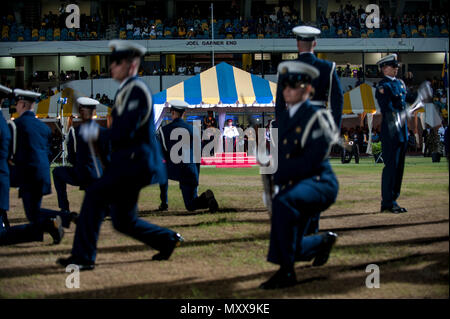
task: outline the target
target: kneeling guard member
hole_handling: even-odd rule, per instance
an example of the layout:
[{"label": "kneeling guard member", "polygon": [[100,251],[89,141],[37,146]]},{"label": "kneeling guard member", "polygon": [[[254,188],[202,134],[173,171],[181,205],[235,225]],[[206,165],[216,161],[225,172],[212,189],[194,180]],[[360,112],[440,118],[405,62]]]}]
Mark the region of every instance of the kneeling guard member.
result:
[{"label": "kneeling guard member", "polygon": [[320,211],[326,210],[336,199],[338,191],[338,181],[327,159],[336,134],[336,126],[330,112],[309,102],[312,87],[311,82],[319,76],[319,71],[314,67],[301,62],[290,61],[281,63],[278,68],[278,85],[281,86],[285,104],[276,103],[276,120],[279,132],[278,155],[278,168],[273,177],[274,191],[272,198],[272,209],[270,243],[267,261],[280,265],[280,269],[267,281],[261,284],[260,289],[275,289],[295,285],[297,281],[294,266],[295,261],[304,261],[314,259],[313,266],[321,266],[327,262],[331,250],[336,241],[337,237],[336,233],[329,232],[319,235],[305,236],[312,218]]},{"label": "kneeling guard member", "polygon": [[[183,113],[188,105],[185,101],[173,100],[169,102],[171,108],[170,110],[172,118],[172,122],[165,126],[159,128],[159,137],[163,151],[167,169],[168,179],[179,181],[179,186],[181,190],[186,209],[191,211],[208,208],[212,213],[216,212],[218,208],[218,204],[212,191],[208,189],[198,197],[197,192],[199,181],[200,165],[194,162],[194,150],[193,143],[195,143],[193,133],[193,127],[182,119]],[[183,154],[181,155],[182,159],[179,163],[174,163],[171,157],[171,151],[173,146],[179,143],[179,141],[171,139],[171,133],[176,130],[181,130],[189,134],[189,145],[183,145],[182,152],[189,152],[188,158]],[[168,207],[167,199],[168,183],[160,184],[161,194],[161,202],[160,210],[166,210]]]}]

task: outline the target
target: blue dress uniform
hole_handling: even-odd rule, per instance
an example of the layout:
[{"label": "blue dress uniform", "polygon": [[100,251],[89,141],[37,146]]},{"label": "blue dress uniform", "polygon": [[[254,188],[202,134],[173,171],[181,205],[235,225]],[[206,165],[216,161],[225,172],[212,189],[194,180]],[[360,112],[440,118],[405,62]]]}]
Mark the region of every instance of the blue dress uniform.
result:
[{"label": "blue dress uniform", "polygon": [[[395,124],[400,111],[404,111],[406,106],[406,97],[407,93],[405,84],[402,80],[385,76],[379,83],[376,92],[376,96],[382,115],[382,120],[380,136],[381,138],[383,159],[385,164],[382,174],[382,194],[381,211],[389,211],[393,213],[403,213],[407,211],[405,208],[399,207],[396,201],[400,194],[401,187],[404,168],[405,157],[408,144],[408,131],[406,119],[398,128]],[[381,69],[385,65],[390,65],[394,67],[398,67],[397,54],[390,54],[377,62]]]},{"label": "blue dress uniform", "polygon": [[[167,125],[159,128],[159,139],[162,147],[167,169],[168,179],[178,181],[183,197],[186,209],[192,211],[199,209],[209,208],[211,212],[217,211],[218,205],[216,200],[212,191],[208,190],[198,196],[197,191],[199,183],[199,178],[200,164],[194,162],[194,137],[192,125],[188,124],[181,117],[175,119]],[[173,162],[170,155],[172,148],[181,141],[177,140],[173,140],[169,137],[174,130],[187,133],[189,137],[189,144],[183,144],[182,149],[181,160],[178,164]],[[187,106],[187,102],[176,100],[169,101],[172,110],[183,114]],[[160,184],[162,205],[167,207],[167,199],[168,183]],[[200,136],[197,141],[200,143]],[[190,156],[187,158],[187,153]]]},{"label": "blue dress uniform", "polygon": [[[273,197],[270,242],[268,257],[268,261],[280,265],[280,270],[268,281],[262,284],[260,288],[267,289],[280,288],[295,284],[295,274],[293,267],[295,261],[315,260],[313,265],[320,266],[326,262],[337,235],[332,233],[327,233],[320,235],[305,236],[312,218],[318,210],[322,211],[328,208],[336,199],[338,191],[338,182],[327,158],[330,147],[319,118],[326,111],[306,100],[291,106],[295,113],[277,101],[276,106],[276,119],[278,130],[278,168],[273,177],[273,182],[279,190]],[[310,85],[312,79],[316,78],[319,74],[318,70],[311,66],[300,62],[282,62],[278,69],[279,74],[278,85],[283,91],[286,86],[294,87],[299,83]]]},{"label": "blue dress uniform", "polygon": [[[103,173],[102,162],[98,156],[92,157],[87,143],[80,137],[80,126],[69,130],[67,147],[68,151],[68,162],[73,166],[58,167],[53,170],[53,178],[58,200],[58,204],[62,211],[66,212],[70,212],[67,194],[67,184],[78,186],[84,190],[96,180],[100,178]],[[80,106],[89,109],[94,109],[99,102],[93,99],[83,97],[76,99]],[[102,143],[100,151],[104,157],[107,157],[108,151],[108,143]],[[101,133],[105,128],[100,128]]]},{"label": "blue dress uniform", "polygon": [[[312,52],[299,52],[298,61],[314,66],[315,68],[319,70],[320,74],[312,83],[314,89],[314,93],[310,103],[322,107],[327,107],[331,110],[337,129],[340,131],[343,108],[343,93],[339,78],[336,71],[335,64],[336,63],[317,58]],[[297,41],[301,41],[308,42],[315,41],[321,32],[319,29],[309,26],[298,26],[293,28],[292,32],[296,35]],[[320,211],[312,218],[308,232],[308,234],[319,232],[319,227]],[[277,92],[277,100],[284,102],[283,96],[279,90]]]},{"label": "blue dress uniform", "polygon": [[6,213],[9,209],[9,190],[10,186],[9,181],[9,170],[8,166],[9,152],[9,147],[11,139],[10,133],[6,122],[3,116],[2,112],[0,112],[0,231],[2,231],[4,227],[9,227],[9,225]]},{"label": "blue dress uniform", "polygon": [[[173,231],[147,222],[137,217],[137,204],[140,190],[152,181],[161,182],[167,178],[163,167],[161,151],[155,134],[154,111],[151,93],[147,85],[136,76],[132,76],[122,82],[116,95],[112,112],[112,126],[99,135],[98,130],[93,124],[84,126],[87,130],[81,133],[84,139],[93,141],[99,138],[110,142],[112,148],[111,161],[101,178],[90,185],[87,189],[78,220],[71,256],[63,259],[59,259],[58,263],[64,267],[70,264],[77,264],[81,270],[89,270],[94,268],[96,256],[98,236],[105,211],[109,211],[115,229],[160,251],[152,259],[159,260],[168,259],[175,248],[183,239],[179,234]],[[110,42],[110,46],[113,50],[112,57],[113,64],[120,65],[124,59],[134,59],[144,54],[147,50],[139,45],[125,41],[115,40]]]},{"label": "blue dress uniform", "polygon": [[[14,165],[10,166],[12,180],[10,184],[19,186],[19,195],[22,199],[26,216],[30,223],[23,225],[14,226],[4,231],[0,239],[0,245],[34,241],[43,241],[43,232],[49,232],[52,237],[55,244],[59,243],[63,237],[64,233],[61,227],[62,222],[58,212],[41,208],[42,197],[47,194],[51,193],[50,171],[49,160],[50,153],[49,148],[51,136],[51,131],[46,125],[36,118],[34,113],[30,110],[27,110],[21,103],[23,111],[21,114],[14,122],[16,130],[17,141],[13,141],[17,146],[13,159]],[[31,105],[40,94],[30,91],[15,89],[14,93],[19,100],[18,105],[23,100],[28,101]]]},{"label": "blue dress uniform", "polygon": [[[335,62],[332,62],[318,58],[311,52],[300,52],[299,54],[298,61],[311,65],[318,69],[320,73],[319,77],[313,80],[312,84],[314,88],[314,94],[310,102],[313,104],[330,108],[337,127],[340,131],[343,108],[343,93],[339,78],[336,71]],[[319,29],[308,26],[297,26],[292,30],[295,35],[296,33],[297,41],[306,41],[308,42],[315,41],[316,37],[321,33]]]}]

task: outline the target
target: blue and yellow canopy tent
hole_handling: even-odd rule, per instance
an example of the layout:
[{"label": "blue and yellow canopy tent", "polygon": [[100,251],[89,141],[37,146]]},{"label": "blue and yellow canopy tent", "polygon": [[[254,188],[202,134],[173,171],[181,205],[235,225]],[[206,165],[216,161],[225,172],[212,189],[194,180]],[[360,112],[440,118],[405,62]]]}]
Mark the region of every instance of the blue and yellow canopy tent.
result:
[{"label": "blue and yellow canopy tent", "polygon": [[[54,95],[40,101],[35,107],[35,112],[37,117],[41,119],[56,119],[60,117],[72,117],[70,116],[79,117],[78,105],[76,102],[76,98],[87,96],[71,88],[67,87],[60,91],[56,91]],[[96,115],[99,117],[106,117],[110,113],[110,109],[106,106],[102,104],[98,104],[96,108]],[[60,98],[66,99],[66,104],[61,104],[57,102],[61,99]]]},{"label": "blue and yellow canopy tent", "polygon": [[162,116],[164,108],[169,106],[168,102],[172,100],[182,100],[188,103],[190,109],[215,108],[268,107],[272,108],[275,106],[276,88],[276,83],[264,79],[223,62],[185,81],[175,85],[154,95],[155,119],[159,119]]}]

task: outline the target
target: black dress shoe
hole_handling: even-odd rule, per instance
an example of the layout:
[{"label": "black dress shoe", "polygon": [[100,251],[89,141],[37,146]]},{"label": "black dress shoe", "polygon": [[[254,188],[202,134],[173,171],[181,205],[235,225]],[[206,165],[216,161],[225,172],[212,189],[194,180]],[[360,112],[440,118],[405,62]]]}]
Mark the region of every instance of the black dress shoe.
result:
[{"label": "black dress shoe", "polygon": [[167,244],[166,248],[160,250],[160,252],[152,257],[152,260],[168,260],[176,247],[179,247],[181,244],[181,242],[184,242],[184,238],[178,233],[176,233],[175,239],[173,239]]},{"label": "black dress shoe", "polygon": [[380,212],[383,213],[387,212],[397,214],[403,213],[402,208],[401,208],[398,206],[394,206],[389,208],[383,207],[381,208]]},{"label": "black dress shoe", "polygon": [[88,270],[92,270],[95,268],[95,264],[92,262],[83,260],[74,256],[71,256],[67,258],[59,258],[56,263],[64,267],[66,267],[69,265],[73,265],[71,264],[78,266],[79,270],[81,271]]},{"label": "black dress shoe", "polygon": [[53,244],[59,244],[64,236],[64,230],[62,224],[62,220],[60,216],[56,216],[55,218],[51,218],[47,220],[44,224],[44,231],[49,233],[53,239]]},{"label": "black dress shoe", "polygon": [[9,229],[10,228],[10,224],[8,219],[7,214],[6,212],[0,212],[0,222],[3,223],[3,227],[6,229]]},{"label": "black dress shoe", "polygon": [[258,287],[261,289],[266,289],[264,290],[273,289],[279,289],[288,287],[293,286],[297,284],[296,275],[294,271],[293,270],[289,271],[284,270],[280,269],[267,281],[263,283]]},{"label": "black dress shoe", "polygon": [[215,213],[218,209],[218,204],[212,191],[208,189],[204,194],[205,194],[205,199],[207,200],[208,204],[209,211],[212,213]]},{"label": "black dress shoe", "polygon": [[404,213],[408,211],[406,208],[398,206],[399,205],[394,206],[394,209],[395,207],[398,211],[399,209],[401,213]]},{"label": "black dress shoe", "polygon": [[324,265],[328,260],[332,248],[336,242],[338,235],[332,232],[328,232],[322,235],[324,238],[322,245],[322,250],[318,253],[313,262],[313,266],[315,266],[315,267]]},{"label": "black dress shoe", "polygon": [[70,218],[71,222],[72,222],[76,225],[77,225],[79,216],[79,214],[75,212],[70,212]]},{"label": "black dress shoe", "polygon": [[165,203],[161,203],[159,207],[158,206],[158,211],[167,211],[168,209],[168,204]]}]

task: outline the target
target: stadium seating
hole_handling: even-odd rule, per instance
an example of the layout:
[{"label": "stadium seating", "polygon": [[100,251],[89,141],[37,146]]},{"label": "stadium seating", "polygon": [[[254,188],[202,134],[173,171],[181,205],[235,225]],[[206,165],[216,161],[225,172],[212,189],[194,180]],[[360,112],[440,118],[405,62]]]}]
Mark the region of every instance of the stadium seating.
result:
[{"label": "stadium seating", "polygon": [[60,41],[61,39],[61,30],[59,28],[55,28],[53,32],[53,39],[56,41]]}]

